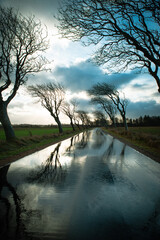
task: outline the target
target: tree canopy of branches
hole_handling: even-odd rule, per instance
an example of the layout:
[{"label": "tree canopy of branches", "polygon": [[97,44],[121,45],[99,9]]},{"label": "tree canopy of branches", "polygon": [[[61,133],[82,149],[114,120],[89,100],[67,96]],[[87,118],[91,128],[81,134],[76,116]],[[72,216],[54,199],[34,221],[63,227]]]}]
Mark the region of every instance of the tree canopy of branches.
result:
[{"label": "tree canopy of branches", "polygon": [[121,97],[119,92],[115,87],[104,82],[102,83],[98,83],[94,85],[93,86],[88,92],[91,96],[94,96],[99,98],[99,96],[105,96],[109,98],[113,103],[116,107],[120,114],[123,120],[124,126],[127,131],[128,128],[126,120],[126,109],[128,104],[128,100],[124,97],[126,96]]},{"label": "tree canopy of branches", "polygon": [[122,0],[113,1],[109,0],[64,0],[60,9],[59,10],[59,14],[57,18],[59,21],[59,30],[63,37],[66,37],[75,41],[82,40],[85,45],[95,44],[94,45],[99,44],[100,48],[96,51],[94,59],[99,65],[103,64],[107,64],[107,70],[118,71],[123,71],[129,68],[133,69],[134,68],[146,69],[153,77],[155,79],[158,86],[158,90],[160,93],[160,80],[159,76],[160,58],[160,0],[132,0],[128,1]]},{"label": "tree canopy of branches", "polygon": [[101,109],[108,115],[113,125],[116,127],[115,118],[116,111],[116,107],[111,100],[108,99],[100,96],[95,97],[91,98],[91,102],[92,104],[96,104],[100,105]]},{"label": "tree canopy of branches", "polygon": [[61,123],[59,118],[60,110],[61,107],[64,101],[65,92],[63,86],[59,84],[54,83],[50,83],[48,84],[44,84],[32,86],[29,86],[28,89],[29,93],[34,97],[38,97],[41,104],[45,109],[47,109],[58,125],[59,131],[59,133],[62,133],[63,131]]},{"label": "tree canopy of branches", "polygon": [[12,9],[8,8],[0,8],[0,81],[1,79],[0,88],[0,121],[4,129],[6,135],[6,139],[9,140],[16,137],[15,136],[13,129],[7,113],[7,106],[15,96],[20,86],[26,83],[28,75],[39,72],[46,69],[46,65],[47,61],[43,56],[42,58],[42,53],[48,48],[47,31],[43,29],[41,23],[36,21],[33,17],[24,17],[20,14]]},{"label": "tree canopy of branches", "polygon": [[76,118],[75,112],[76,114],[76,108],[77,104],[76,101],[72,100],[70,103],[66,102],[65,101],[62,107],[62,110],[67,117],[68,115],[69,120],[70,118],[70,123],[72,127],[73,131],[75,131],[74,122]]},{"label": "tree canopy of branches", "polygon": [[107,121],[106,121],[104,113],[101,111],[97,110],[93,112],[94,117],[95,117],[94,121],[97,127],[98,126],[107,126]]},{"label": "tree canopy of branches", "polygon": [[86,111],[80,110],[78,111],[77,112],[77,117],[81,120],[83,127],[88,127],[90,124],[90,119]]}]

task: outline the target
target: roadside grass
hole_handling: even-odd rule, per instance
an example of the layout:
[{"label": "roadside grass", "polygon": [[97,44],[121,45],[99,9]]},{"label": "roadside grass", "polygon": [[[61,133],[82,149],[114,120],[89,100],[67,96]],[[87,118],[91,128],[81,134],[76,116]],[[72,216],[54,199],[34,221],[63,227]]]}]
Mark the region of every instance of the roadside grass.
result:
[{"label": "roadside grass", "polygon": [[118,127],[120,128],[108,128],[106,131],[112,135],[119,138],[123,140],[125,140],[137,147],[138,147],[139,150],[143,150],[149,154],[153,155],[156,158],[160,160],[160,127],[130,127],[127,132],[126,130],[125,132],[124,128]]},{"label": "roadside grass", "polygon": [[[4,165],[1,161],[6,159],[9,158],[19,157],[24,156],[32,152],[34,152],[41,149],[41,148],[46,147],[50,145],[60,141],[68,138],[80,132],[79,130],[74,131],[70,128],[69,127],[64,127],[66,128],[63,128],[64,132],[65,133],[61,134],[58,133],[58,129],[49,128],[37,129],[39,128],[32,129],[31,127],[32,134],[34,134],[33,136],[26,134],[26,129],[16,129],[16,134],[17,132],[19,133],[15,135],[18,136],[14,141],[7,142],[4,140],[0,140],[0,165]],[[42,133],[46,132],[45,133],[45,134]]]},{"label": "roadside grass", "polygon": [[153,135],[159,137],[160,137],[160,127],[131,127],[130,126],[129,131],[133,133],[146,134]]},{"label": "roadside grass", "polygon": [[[27,127],[25,128],[19,127],[14,129],[16,137],[18,138],[25,137],[40,136],[52,134],[58,133],[58,128],[56,127]],[[5,134],[3,129],[1,127],[0,129],[0,140],[5,140]],[[73,129],[70,127],[63,127],[64,132],[66,131],[70,131]]]}]

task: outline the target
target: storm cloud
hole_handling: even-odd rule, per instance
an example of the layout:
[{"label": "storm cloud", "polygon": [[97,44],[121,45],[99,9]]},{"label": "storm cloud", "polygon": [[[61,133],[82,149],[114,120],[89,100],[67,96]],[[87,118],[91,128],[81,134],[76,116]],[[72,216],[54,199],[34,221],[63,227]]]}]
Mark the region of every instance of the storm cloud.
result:
[{"label": "storm cloud", "polygon": [[160,107],[158,103],[156,101],[152,100],[150,101],[143,101],[133,102],[129,102],[127,110],[127,117],[132,118],[136,118],[138,116],[150,115],[151,116],[159,116],[160,114]]},{"label": "storm cloud", "polygon": [[83,62],[78,63],[80,64],[69,66],[71,67],[56,67],[53,73],[55,78],[59,81],[68,89],[75,92],[84,91],[89,89],[95,84],[99,82],[105,82],[109,84],[115,85],[118,88],[123,85],[125,85],[137,77],[137,76],[138,75],[133,72],[129,73],[120,73],[109,75],[105,74],[102,70],[91,62],[90,61],[87,61]]}]

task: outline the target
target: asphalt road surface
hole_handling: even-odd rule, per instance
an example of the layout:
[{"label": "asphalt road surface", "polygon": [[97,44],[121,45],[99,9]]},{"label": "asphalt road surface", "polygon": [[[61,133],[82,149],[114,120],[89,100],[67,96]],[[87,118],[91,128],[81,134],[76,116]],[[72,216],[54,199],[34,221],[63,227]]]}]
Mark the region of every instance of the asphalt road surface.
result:
[{"label": "asphalt road surface", "polygon": [[0,169],[0,239],[50,240],[59,239],[80,240],[131,240],[160,240],[160,164],[155,162],[147,157],[108,135],[104,134],[99,128],[94,130],[85,132],[35,153],[21,159]]}]

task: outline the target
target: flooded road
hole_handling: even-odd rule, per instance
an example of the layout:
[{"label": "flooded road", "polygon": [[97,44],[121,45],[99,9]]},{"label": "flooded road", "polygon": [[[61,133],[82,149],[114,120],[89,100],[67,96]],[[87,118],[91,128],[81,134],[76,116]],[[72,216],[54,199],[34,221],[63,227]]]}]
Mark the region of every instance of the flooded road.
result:
[{"label": "flooded road", "polygon": [[115,139],[98,129],[79,134],[71,138],[23,158],[11,164],[0,169],[0,239],[4,240],[6,239],[47,240],[51,239],[88,240],[110,240],[114,239],[119,240],[143,240],[160,239],[160,164],[155,162]]}]

